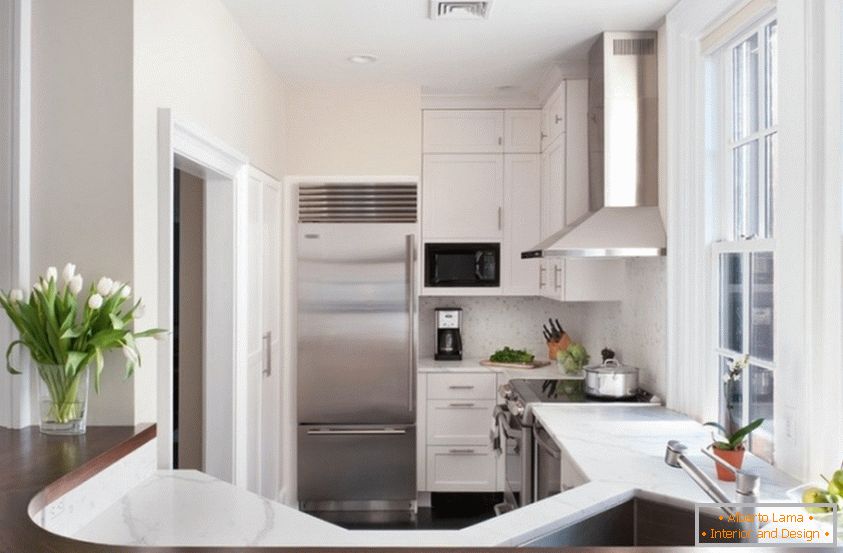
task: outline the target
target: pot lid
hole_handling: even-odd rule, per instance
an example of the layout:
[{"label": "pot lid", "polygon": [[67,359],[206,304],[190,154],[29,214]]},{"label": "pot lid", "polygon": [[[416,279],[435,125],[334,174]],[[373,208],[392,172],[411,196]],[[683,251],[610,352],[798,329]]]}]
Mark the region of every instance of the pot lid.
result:
[{"label": "pot lid", "polygon": [[588,371],[603,374],[635,374],[639,372],[639,368],[632,366],[623,364],[612,358],[604,361],[602,364],[589,366],[585,368]]}]

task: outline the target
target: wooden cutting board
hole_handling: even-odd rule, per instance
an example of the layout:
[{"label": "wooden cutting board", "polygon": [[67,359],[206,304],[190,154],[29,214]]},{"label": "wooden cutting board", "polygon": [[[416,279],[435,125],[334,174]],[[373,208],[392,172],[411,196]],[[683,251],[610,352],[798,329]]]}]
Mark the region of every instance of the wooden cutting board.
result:
[{"label": "wooden cutting board", "polygon": [[530,364],[508,363],[493,362],[487,359],[479,361],[482,366],[507,368],[530,369],[541,368],[550,365],[552,361],[546,360],[540,360],[536,359]]}]

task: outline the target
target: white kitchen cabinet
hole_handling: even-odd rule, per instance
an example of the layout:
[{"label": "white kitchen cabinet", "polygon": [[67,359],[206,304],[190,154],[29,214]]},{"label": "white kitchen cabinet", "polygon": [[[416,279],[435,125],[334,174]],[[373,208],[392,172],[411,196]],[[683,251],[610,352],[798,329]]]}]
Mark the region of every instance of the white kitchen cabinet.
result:
[{"label": "white kitchen cabinet", "polygon": [[502,290],[504,295],[539,295],[539,283],[536,272],[540,263],[539,259],[521,259],[521,253],[535,246],[541,238],[541,159],[539,154],[504,154],[504,206],[503,217],[504,239],[502,245]]},{"label": "white kitchen cabinet", "polygon": [[541,153],[541,139],[542,111],[537,109],[522,109],[518,110],[504,110],[504,153]]},{"label": "white kitchen cabinet", "polygon": [[423,156],[423,188],[422,227],[425,240],[480,241],[501,241],[502,235],[504,169],[503,156],[491,154],[433,154]]},{"label": "white kitchen cabinet", "polygon": [[417,441],[418,485],[421,492],[458,492],[503,491],[502,459],[492,450],[489,433],[494,408],[497,403],[497,375],[489,372],[468,372],[450,373],[420,373],[418,390],[419,416],[419,431],[425,437]]},{"label": "white kitchen cabinet", "polygon": [[588,80],[581,79],[567,81],[565,98],[566,97],[565,168],[565,199],[564,206],[566,223],[570,224],[576,221],[589,212],[589,165],[588,142]]},{"label": "white kitchen cabinet", "polygon": [[477,446],[473,447],[459,446],[427,446],[427,459],[428,491],[435,492],[492,492],[497,491],[497,466],[498,460],[495,453],[490,446]]},{"label": "white kitchen cabinet", "polygon": [[423,115],[423,154],[456,153],[465,154],[472,153],[504,153],[504,112],[500,110],[424,110]]},{"label": "white kitchen cabinet", "polygon": [[249,297],[248,302],[248,394],[249,398],[247,440],[251,454],[247,464],[247,488],[270,499],[277,499],[280,487],[282,431],[287,426],[282,424],[280,407],[282,403],[281,394],[282,368],[279,363],[281,356],[281,219],[282,207],[280,183],[257,169],[250,168],[248,194]]},{"label": "white kitchen cabinet", "polygon": [[566,132],[566,81],[563,81],[555,91],[551,95],[542,110],[542,149],[545,150],[558,138]]},{"label": "white kitchen cabinet", "polygon": [[545,238],[562,229],[566,221],[566,136],[562,134],[542,155],[541,202],[541,236]]}]

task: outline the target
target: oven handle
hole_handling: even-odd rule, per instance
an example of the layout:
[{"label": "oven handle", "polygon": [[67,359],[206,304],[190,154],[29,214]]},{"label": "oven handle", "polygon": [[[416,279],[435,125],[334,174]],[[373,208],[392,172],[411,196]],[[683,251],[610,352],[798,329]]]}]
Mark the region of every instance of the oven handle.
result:
[{"label": "oven handle", "polygon": [[559,449],[554,445],[548,442],[543,438],[541,434],[543,429],[537,427],[534,433],[534,437],[538,445],[544,449],[549,454],[555,459],[561,459],[561,453]]},{"label": "oven handle", "polygon": [[509,424],[506,416],[508,412],[502,410],[496,415],[498,425],[503,431],[506,436],[509,437],[515,438],[515,432]]}]

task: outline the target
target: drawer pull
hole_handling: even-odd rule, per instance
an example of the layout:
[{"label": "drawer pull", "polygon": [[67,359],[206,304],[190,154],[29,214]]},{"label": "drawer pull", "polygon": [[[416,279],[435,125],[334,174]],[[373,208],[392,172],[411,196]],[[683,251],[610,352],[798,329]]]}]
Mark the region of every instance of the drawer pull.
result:
[{"label": "drawer pull", "polygon": [[450,384],[449,389],[456,390],[466,390],[473,389],[476,387],[473,385],[451,385]]},{"label": "drawer pull", "polygon": [[472,449],[449,449],[449,453],[451,454],[460,455],[467,455],[474,454],[476,450]]},{"label": "drawer pull", "polygon": [[470,408],[475,406],[475,404],[473,403],[451,403],[450,402],[449,407],[460,408]]}]

